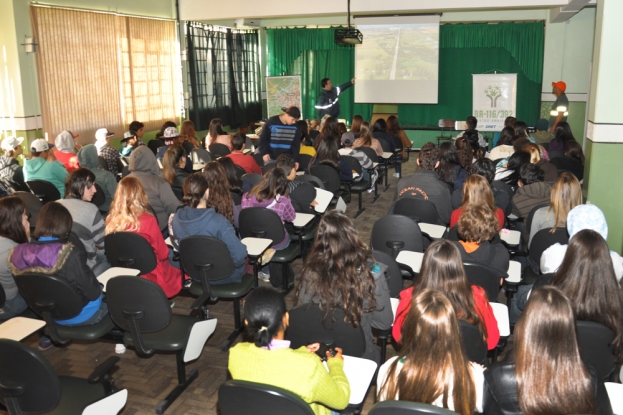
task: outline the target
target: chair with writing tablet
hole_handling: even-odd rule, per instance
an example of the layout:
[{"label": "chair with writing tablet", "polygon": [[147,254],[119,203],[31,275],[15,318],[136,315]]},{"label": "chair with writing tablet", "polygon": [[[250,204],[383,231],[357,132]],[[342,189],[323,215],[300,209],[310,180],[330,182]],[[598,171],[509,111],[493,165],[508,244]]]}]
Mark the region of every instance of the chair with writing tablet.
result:
[{"label": "chair with writing tablet", "polygon": [[222,415],[315,415],[310,406],[299,396],[282,388],[270,385],[252,382],[237,380],[228,380],[219,387],[218,396],[218,402],[220,411]]},{"label": "chair with writing tablet", "polygon": [[0,401],[7,408],[9,415],[18,415],[31,413],[65,415],[116,415],[125,405],[128,393],[126,389],[119,391],[115,386],[110,373],[120,359],[116,356],[110,357],[99,365],[87,379],[68,376],[58,376],[50,364],[39,351],[22,343],[6,339],[0,339]]}]

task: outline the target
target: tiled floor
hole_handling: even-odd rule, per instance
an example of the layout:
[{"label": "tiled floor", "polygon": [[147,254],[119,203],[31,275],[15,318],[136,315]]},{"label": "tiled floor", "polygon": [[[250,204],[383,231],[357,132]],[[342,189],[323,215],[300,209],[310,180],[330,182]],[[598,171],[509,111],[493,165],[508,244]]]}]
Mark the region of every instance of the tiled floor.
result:
[{"label": "tiled floor", "polygon": [[[212,316],[219,318],[216,333],[208,340],[200,359],[188,365],[188,372],[196,367],[199,371],[199,376],[168,410],[165,414],[201,414],[205,415],[218,414],[217,392],[219,387],[228,377],[227,367],[228,353],[220,351],[220,345],[233,329],[232,302],[222,301],[209,307]],[[176,368],[174,355],[157,354],[149,358],[139,358],[132,350],[128,350],[121,358],[114,376],[118,387],[128,389],[129,393],[128,401],[122,415],[154,414],[156,405],[176,385]],[[95,366],[107,358],[114,355],[114,343],[105,341],[91,343],[73,342],[66,347],[50,349],[42,353],[51,363],[58,374],[87,377]],[[363,194],[365,211],[354,221],[365,242],[369,241],[371,228],[375,220],[385,215],[393,200],[397,179],[389,175],[390,188],[386,191],[380,190],[381,197],[371,205],[372,195],[367,193]],[[189,314],[193,297],[176,297],[174,312],[180,314]],[[411,160],[403,165],[403,175],[411,175],[416,168],[415,157],[416,153],[412,153]],[[368,393],[362,413],[366,414],[375,401],[374,396],[375,390],[373,386]],[[347,214],[352,218],[357,209],[357,197],[353,194],[353,200],[348,206]],[[37,337],[33,336],[25,341],[33,347],[37,347]],[[294,303],[294,296],[292,291],[286,298],[289,308]],[[299,270],[302,263],[300,259],[294,263],[295,273]],[[388,358],[395,354],[395,349],[391,345],[388,349]]]}]

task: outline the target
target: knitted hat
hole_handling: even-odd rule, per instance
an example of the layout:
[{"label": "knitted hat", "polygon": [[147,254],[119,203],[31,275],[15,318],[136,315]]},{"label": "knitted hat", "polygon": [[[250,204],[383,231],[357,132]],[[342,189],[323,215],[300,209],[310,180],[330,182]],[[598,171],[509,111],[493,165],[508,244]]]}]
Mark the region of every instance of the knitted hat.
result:
[{"label": "knitted hat", "polygon": [[567,227],[570,238],[580,231],[585,229],[589,229],[597,232],[605,239],[607,239],[608,233],[608,229],[605,217],[603,213],[597,206],[590,204],[586,204],[582,205],[578,205],[570,211],[567,217]]}]

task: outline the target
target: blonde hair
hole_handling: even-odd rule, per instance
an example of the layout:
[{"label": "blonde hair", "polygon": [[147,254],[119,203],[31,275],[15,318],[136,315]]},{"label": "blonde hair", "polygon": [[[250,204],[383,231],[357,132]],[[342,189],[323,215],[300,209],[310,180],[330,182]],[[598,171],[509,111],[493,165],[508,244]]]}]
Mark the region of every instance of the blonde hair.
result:
[{"label": "blonde hair", "polygon": [[471,204],[483,204],[487,206],[495,213],[497,209],[495,205],[493,194],[491,190],[491,187],[487,179],[480,175],[476,174],[471,174],[465,179],[463,190],[464,190],[462,202],[462,207],[465,207]]},{"label": "blonde hair", "polygon": [[547,220],[550,216],[550,212],[554,214],[555,223],[550,232],[554,233],[558,227],[565,227],[568,213],[575,207],[582,204],[582,190],[578,180],[574,175],[568,172],[563,172],[558,178],[552,187],[550,198],[550,206],[547,213]]},{"label": "blonde hair", "polygon": [[119,183],[106,220],[106,225],[105,234],[122,231],[135,232],[140,231],[140,226],[139,217],[144,213],[152,214],[150,205],[146,194],[139,180],[129,176],[122,179]]}]

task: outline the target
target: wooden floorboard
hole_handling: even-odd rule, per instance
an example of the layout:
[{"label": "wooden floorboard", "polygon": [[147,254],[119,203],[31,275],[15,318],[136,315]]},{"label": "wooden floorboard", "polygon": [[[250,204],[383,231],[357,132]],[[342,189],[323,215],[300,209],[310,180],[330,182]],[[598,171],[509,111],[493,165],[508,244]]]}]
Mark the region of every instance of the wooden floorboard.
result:
[{"label": "wooden floorboard", "polygon": [[[195,414],[210,415],[219,413],[217,398],[218,387],[228,378],[227,363],[229,354],[220,350],[220,345],[229,335],[233,329],[233,306],[231,301],[221,301],[209,306],[210,316],[218,318],[218,325],[215,333],[208,341],[199,359],[187,365],[187,373],[194,369],[199,369],[199,376],[165,413],[169,415]],[[122,356],[114,375],[118,387],[129,389],[128,402],[121,414],[126,415],[145,415],[155,413],[155,406],[177,384],[175,356],[171,354],[156,354],[148,358],[140,358],[130,349]],[[114,354],[114,343],[107,341],[88,343],[75,341],[65,347],[54,347],[42,353],[59,374],[86,377],[100,363]],[[365,242],[369,243],[371,229],[375,220],[385,215],[393,200],[397,178],[390,176],[389,181],[391,185],[387,191],[379,190],[381,197],[372,205],[373,194],[363,194],[365,211],[354,221]],[[194,298],[179,296],[174,299],[175,303],[173,311],[178,314],[188,314]],[[366,414],[375,402],[375,386],[368,391],[362,414]],[[411,153],[411,160],[403,165],[403,175],[411,175],[416,169],[415,157],[417,153]],[[352,218],[357,210],[357,196],[353,195],[352,200],[348,206],[347,214]],[[285,298],[289,309],[294,303],[294,291]],[[26,344],[37,348],[37,335],[26,340]],[[302,266],[302,262],[299,258],[293,265],[296,275]],[[388,348],[388,358],[397,353],[391,344]]]}]

